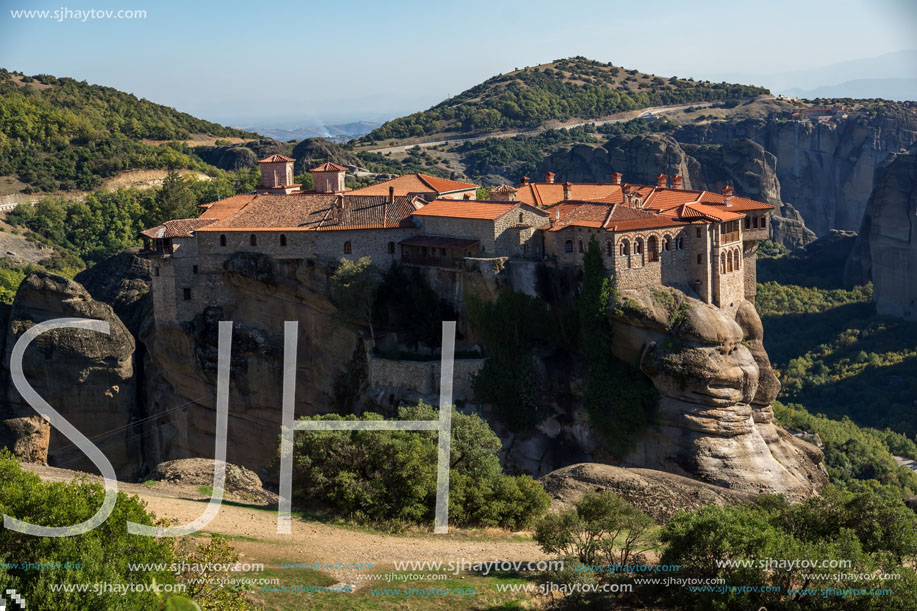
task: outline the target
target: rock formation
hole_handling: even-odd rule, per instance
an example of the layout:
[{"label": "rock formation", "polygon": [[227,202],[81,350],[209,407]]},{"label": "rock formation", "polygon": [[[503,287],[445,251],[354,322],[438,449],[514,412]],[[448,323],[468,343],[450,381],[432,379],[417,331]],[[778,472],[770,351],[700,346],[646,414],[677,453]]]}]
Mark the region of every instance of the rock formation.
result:
[{"label": "rock formation", "polygon": [[[120,477],[133,476],[138,469],[140,458],[139,440],[130,423],[136,414],[136,390],[133,359],[134,339],[109,305],[94,300],[84,288],[74,281],[46,272],[35,272],[26,278],[19,287],[9,318],[3,355],[3,372],[9,376],[11,353],[18,337],[35,324],[57,318],[73,317],[103,320],[109,323],[111,333],[107,336],[90,330],[60,329],[43,334],[33,341],[25,354],[23,369],[30,384],[52,407],[98,446],[113,464]],[[7,378],[4,404],[0,410],[0,445],[6,445],[25,460],[82,470],[95,470],[89,460],[56,429],[52,429],[23,399]]]},{"label": "rock formation", "polygon": [[608,490],[623,498],[661,523],[667,520],[680,510],[692,511],[707,505],[736,505],[755,499],[755,494],[716,486],[678,475],[657,470],[638,468],[624,468],[610,465],[593,463],[581,463],[568,466],[549,473],[539,479],[553,499],[552,510],[570,508],[586,493]]},{"label": "rock formation", "polygon": [[820,450],[775,428],[769,406],[780,387],[761,344],[761,326],[752,304],[741,304],[737,313],[738,322],[717,308],[690,297],[676,289],[662,288],[625,292],[621,306],[610,314],[614,323],[613,353],[620,359],[636,363],[653,382],[661,396],[657,419],[630,455],[625,458],[624,465],[657,469],[696,478],[715,485],[750,492],[784,493],[795,498],[814,494],[826,481]]},{"label": "rock formation", "polygon": [[917,321],[917,144],[906,154],[894,155],[888,164],[877,172],[874,191],[869,199],[856,245],[847,264],[846,275],[849,283],[860,283],[871,278],[874,286],[873,298],[879,313]]}]

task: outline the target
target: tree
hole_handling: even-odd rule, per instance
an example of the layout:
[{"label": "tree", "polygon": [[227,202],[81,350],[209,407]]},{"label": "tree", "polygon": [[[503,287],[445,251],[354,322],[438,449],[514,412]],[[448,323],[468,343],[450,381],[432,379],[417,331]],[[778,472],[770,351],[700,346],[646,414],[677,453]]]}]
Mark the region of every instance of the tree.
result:
[{"label": "tree", "polygon": [[375,346],[373,324],[373,306],[380,282],[380,274],[378,269],[373,265],[370,257],[361,257],[356,262],[343,258],[332,276],[332,298],[344,313],[354,318],[361,318],[367,322],[370,330],[372,345]]},{"label": "tree", "polygon": [[188,181],[184,178],[174,169],[170,169],[162,185],[155,198],[152,225],[160,224],[168,220],[198,217],[195,198]]}]

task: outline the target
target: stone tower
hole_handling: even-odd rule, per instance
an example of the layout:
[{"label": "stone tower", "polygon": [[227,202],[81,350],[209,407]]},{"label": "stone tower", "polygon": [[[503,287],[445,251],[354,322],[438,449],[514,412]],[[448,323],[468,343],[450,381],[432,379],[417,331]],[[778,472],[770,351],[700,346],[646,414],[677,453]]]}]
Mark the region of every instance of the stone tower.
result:
[{"label": "stone tower", "polygon": [[309,170],[313,178],[313,190],[320,193],[337,193],[345,191],[345,176],[346,168],[330,162],[327,162]]}]

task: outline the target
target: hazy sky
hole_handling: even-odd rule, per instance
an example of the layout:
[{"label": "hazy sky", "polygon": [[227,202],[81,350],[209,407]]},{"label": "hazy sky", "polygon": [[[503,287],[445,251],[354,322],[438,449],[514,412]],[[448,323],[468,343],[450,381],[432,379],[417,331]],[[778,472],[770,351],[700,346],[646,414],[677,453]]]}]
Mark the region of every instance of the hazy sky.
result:
[{"label": "hazy sky", "polygon": [[[477,1],[304,1],[218,2],[127,0],[56,1],[0,0],[0,66],[29,74],[48,73],[115,87],[211,120],[237,125],[386,118],[426,108],[495,74],[576,54],[655,74],[714,79],[727,73],[764,74],[799,70],[916,47],[917,0],[723,0],[675,2],[653,0]],[[146,19],[65,19],[13,19],[12,9],[146,10]]]}]

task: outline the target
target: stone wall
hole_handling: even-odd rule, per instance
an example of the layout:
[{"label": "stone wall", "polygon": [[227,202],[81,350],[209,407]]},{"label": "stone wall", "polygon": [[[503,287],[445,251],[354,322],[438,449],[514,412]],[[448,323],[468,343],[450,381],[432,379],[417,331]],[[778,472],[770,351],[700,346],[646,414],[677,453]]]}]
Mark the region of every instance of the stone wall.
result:
[{"label": "stone wall", "polygon": [[[440,391],[440,378],[441,364],[439,360],[427,361],[394,360],[372,356],[370,364],[370,385],[373,389],[388,388],[409,390],[428,396],[438,395]],[[453,366],[453,401],[473,400],[472,376],[481,369],[486,359],[455,359]]]}]

